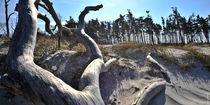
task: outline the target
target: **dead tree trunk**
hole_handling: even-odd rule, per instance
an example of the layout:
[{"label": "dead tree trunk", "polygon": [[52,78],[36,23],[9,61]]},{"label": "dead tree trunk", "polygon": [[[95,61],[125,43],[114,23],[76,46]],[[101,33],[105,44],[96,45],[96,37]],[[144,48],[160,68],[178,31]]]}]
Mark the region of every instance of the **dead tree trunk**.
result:
[{"label": "dead tree trunk", "polygon": [[11,36],[10,35],[9,26],[9,20],[12,14],[13,16],[14,12],[8,15],[8,4],[10,0],[4,0],[5,4],[5,11],[6,23],[7,37]]},{"label": "dead tree trunk", "polygon": [[5,10],[6,22],[7,35],[8,38],[9,36],[9,26],[8,13],[8,4],[7,0],[5,0]]},{"label": "dead tree trunk", "polygon": [[[90,37],[84,32],[84,18],[87,13],[92,10],[96,11],[102,7],[102,5],[87,7],[85,9],[80,15],[79,20],[79,26],[76,37],[80,38],[81,42],[86,46],[87,50],[90,54],[92,59],[91,63],[87,66],[82,75],[80,85],[80,90],[76,90],[55,76],[51,73],[35,64],[33,60],[34,56],[33,57],[34,48],[36,43],[37,25],[37,19],[38,13],[37,9],[34,4],[35,0],[19,0],[18,7],[17,7],[19,14],[19,18],[9,50],[7,60],[4,66],[3,70],[1,70],[0,81],[0,87],[6,89],[10,92],[16,95],[22,96],[34,105],[103,105],[104,103],[101,97],[99,89],[99,74],[107,70],[110,66],[112,64],[118,60],[113,58],[106,63],[104,63],[100,50],[94,40]],[[64,27],[64,29],[71,31],[69,29]]]},{"label": "dead tree trunk", "polygon": [[[58,36],[57,34],[58,42],[58,49],[60,49],[61,43],[61,39],[62,33],[61,31],[63,26],[62,26],[61,22],[58,17],[52,5],[54,4],[48,0],[36,0],[35,3],[36,8],[38,9],[39,6],[46,10],[48,12],[49,12],[56,24],[55,29],[57,25],[58,29]],[[46,25],[45,23],[45,29],[49,34],[54,35],[53,31],[50,29],[50,22],[47,16],[46,15],[39,12],[38,18],[43,19],[41,20],[45,21]],[[45,4],[40,3],[41,1]]]}]

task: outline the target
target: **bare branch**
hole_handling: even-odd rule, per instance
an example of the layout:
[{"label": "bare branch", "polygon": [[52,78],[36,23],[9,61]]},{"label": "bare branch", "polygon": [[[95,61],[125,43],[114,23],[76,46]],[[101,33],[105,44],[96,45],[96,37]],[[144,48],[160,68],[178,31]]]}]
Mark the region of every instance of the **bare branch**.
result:
[{"label": "bare branch", "polygon": [[40,6],[46,10],[48,12],[50,12],[48,8],[47,6],[46,8],[46,5],[39,3],[38,6]]},{"label": "bare branch", "polygon": [[[111,65],[119,59],[112,59],[105,64],[104,63],[101,52],[98,46],[94,40],[88,35],[85,33],[84,28],[84,19],[87,13],[92,10],[94,11],[98,10],[104,6],[102,5],[98,5],[96,6],[89,6],[84,9],[81,13],[79,17],[79,22],[77,32],[78,35],[77,36],[79,41],[81,41],[88,51],[91,57],[90,60],[93,60],[87,67],[83,73],[81,77],[80,84],[79,86],[81,90],[89,91],[95,93],[96,95],[96,96],[100,96],[99,86],[99,74],[102,72],[107,71],[108,67],[109,69]],[[98,93],[99,95],[97,95]]]},{"label": "bare branch", "polygon": [[[61,22],[58,17],[53,7],[51,2],[48,0],[42,0],[43,3],[47,6],[48,10],[47,10],[51,15],[56,23],[56,24],[58,27],[58,32],[62,27],[62,26]],[[60,43],[62,32],[61,34],[61,30],[58,34],[58,49],[60,49],[60,44],[62,43]]]},{"label": "bare branch", "polygon": [[0,23],[0,32],[1,30],[5,33],[4,34],[6,33],[6,29],[5,28],[6,24],[2,23]]},{"label": "bare branch", "polygon": [[103,59],[101,52],[95,41],[88,35],[85,33],[84,28],[84,23],[85,25],[84,19],[86,15],[89,11],[94,10],[94,11],[98,10],[104,6],[102,5],[99,5],[95,6],[89,6],[84,9],[81,13],[79,17],[79,22],[77,32],[78,35],[77,36],[80,41],[81,41],[88,51],[88,52],[90,55],[92,60],[98,58]]},{"label": "bare branch", "polygon": [[105,63],[105,67],[103,71],[100,72],[107,72],[113,64],[117,62],[119,60],[119,56],[118,58],[114,58],[109,60]]},{"label": "bare branch", "polygon": [[59,29],[63,26],[62,25],[53,7],[51,2],[48,0],[42,0],[43,4],[44,2],[45,4],[49,10],[49,12],[55,21]]},{"label": "bare branch", "polygon": [[57,26],[58,25],[55,25],[52,30],[55,31],[55,30]]},{"label": "bare branch", "polygon": [[45,29],[49,34],[53,35],[53,32],[50,28],[50,21],[48,17],[44,14],[40,12],[38,12],[38,18],[43,19],[41,20],[45,21]]},{"label": "bare branch", "polygon": [[[62,28],[62,25],[53,7],[51,2],[49,0],[36,0],[35,4],[37,9],[38,9],[38,6],[40,6],[46,10],[46,11],[50,13],[54,20],[55,20],[56,24],[53,30],[55,30],[55,29],[57,25],[59,29]],[[45,4],[40,3],[40,1],[41,1]]]},{"label": "bare branch", "polygon": [[13,33],[17,24],[17,18],[15,19],[13,19],[11,23],[11,26],[10,26],[12,30]]},{"label": "bare branch", "polygon": [[8,19],[10,19],[10,17],[16,12],[12,12],[14,13],[9,14]]},{"label": "bare branch", "polygon": [[39,4],[41,0],[35,0],[34,4],[38,11],[38,4]]},{"label": "bare branch", "polygon": [[7,0],[6,3],[9,3],[10,1],[11,0]]},{"label": "bare branch", "polygon": [[102,3],[101,5],[93,6],[87,6],[81,13],[79,17],[79,28],[78,26],[79,29],[82,28],[80,29],[84,28],[84,23],[85,25],[84,20],[84,19],[87,13],[89,13],[89,11],[93,10],[91,11],[95,11],[98,10],[103,7]]}]

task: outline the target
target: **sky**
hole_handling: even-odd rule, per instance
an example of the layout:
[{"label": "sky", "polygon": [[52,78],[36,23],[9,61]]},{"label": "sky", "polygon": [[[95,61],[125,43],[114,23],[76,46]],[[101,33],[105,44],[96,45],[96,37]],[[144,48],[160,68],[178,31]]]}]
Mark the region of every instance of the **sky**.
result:
[{"label": "sky", "polygon": [[[69,20],[69,16],[71,16],[77,21],[80,13],[85,7],[86,6],[92,6],[96,5],[103,4],[103,8],[98,11],[91,12],[86,16],[85,20],[87,21],[91,19],[95,19],[98,18],[98,20],[103,21],[112,21],[119,17],[119,14],[125,14],[127,13],[127,9],[130,9],[134,16],[135,17],[146,16],[146,10],[149,10],[154,22],[157,23],[161,24],[161,17],[167,18],[172,12],[171,6],[172,7],[177,7],[181,15],[187,17],[187,18],[193,13],[198,14],[203,17],[207,17],[210,13],[210,0],[51,0],[53,3],[54,8],[57,13],[62,17],[62,23],[65,23],[65,20]],[[0,0],[0,23],[5,23],[4,6],[4,0]],[[18,0],[11,0],[9,4],[9,13],[12,13]],[[38,24],[41,29],[44,29],[44,24],[45,23],[40,20],[38,20]],[[15,19],[17,15],[17,13],[11,17],[11,21],[15,21]],[[41,12],[46,13],[43,9],[40,9]],[[53,25],[56,23],[52,22],[51,24]],[[48,16],[50,17],[49,13]]]}]

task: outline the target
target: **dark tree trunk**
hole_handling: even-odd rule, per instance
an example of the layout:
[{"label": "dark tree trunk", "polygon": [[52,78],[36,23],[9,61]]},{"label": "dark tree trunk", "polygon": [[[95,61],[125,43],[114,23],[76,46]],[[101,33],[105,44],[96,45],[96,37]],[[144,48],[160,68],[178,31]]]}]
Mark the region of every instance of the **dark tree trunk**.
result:
[{"label": "dark tree trunk", "polygon": [[209,31],[208,33],[204,33],[205,37],[207,41],[207,43],[210,43],[209,38],[209,34],[208,36]]},{"label": "dark tree trunk", "polygon": [[161,44],[160,38],[160,34],[158,34],[157,36],[156,34],[158,44]]},{"label": "dark tree trunk", "polygon": [[6,23],[7,37],[11,36],[10,35],[9,26],[9,22],[8,9],[8,1],[6,0],[4,0],[5,4],[5,13],[6,19]]},{"label": "dark tree trunk", "polygon": [[181,29],[179,29],[179,36],[181,40],[181,44],[184,44],[184,39],[181,33]]},{"label": "dark tree trunk", "polygon": [[143,35],[141,31],[140,35],[141,37],[140,36],[141,42],[142,43],[144,43],[143,39]]},{"label": "dark tree trunk", "polygon": [[152,33],[151,36],[151,41],[152,43],[150,44],[154,45],[154,37]]},{"label": "dark tree trunk", "polygon": [[127,35],[128,37],[128,41],[130,41],[131,32],[130,34],[130,31]]}]

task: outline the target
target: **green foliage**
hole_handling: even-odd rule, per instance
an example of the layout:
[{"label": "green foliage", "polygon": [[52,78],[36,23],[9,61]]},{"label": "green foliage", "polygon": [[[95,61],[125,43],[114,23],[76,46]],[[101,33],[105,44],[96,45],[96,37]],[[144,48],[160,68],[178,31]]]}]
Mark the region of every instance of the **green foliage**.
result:
[{"label": "green foliage", "polygon": [[[205,37],[205,38],[209,38],[208,34],[210,31],[210,14],[209,16],[205,18],[200,16],[193,13],[192,14],[189,18],[187,18],[181,15],[178,10],[177,7],[172,7],[172,12],[167,18],[161,17],[162,21],[162,25],[153,22],[152,16],[149,14],[150,12],[148,9],[146,12],[146,16],[134,17],[132,12],[129,8],[127,14],[120,14],[119,17],[111,22],[109,21],[103,21],[101,22],[97,19],[93,19],[87,22],[85,28],[86,33],[92,37],[97,43],[103,44],[112,43],[116,43],[126,41],[133,41],[145,44],[155,44],[156,42],[161,45],[161,41],[160,36],[165,37],[169,40],[168,41],[162,40],[163,45],[164,44],[184,44],[185,42],[185,36],[187,39],[187,43],[191,43],[195,41],[196,38],[196,40],[200,40],[199,36],[201,38],[203,33]],[[76,23],[72,17],[70,17],[70,18],[67,22],[66,26],[70,28],[75,27]],[[204,41],[200,41],[198,42],[204,43]]]},{"label": "green foliage", "polygon": [[65,25],[66,27],[71,28],[75,28],[77,24],[74,19],[70,16],[68,21],[66,21],[67,23]]}]

